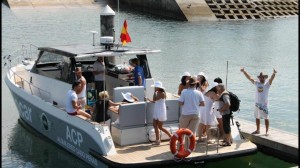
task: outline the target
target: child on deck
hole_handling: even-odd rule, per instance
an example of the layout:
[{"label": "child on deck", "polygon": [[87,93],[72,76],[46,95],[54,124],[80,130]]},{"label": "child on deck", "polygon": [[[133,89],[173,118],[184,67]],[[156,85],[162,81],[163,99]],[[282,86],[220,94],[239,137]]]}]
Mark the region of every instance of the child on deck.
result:
[{"label": "child on deck", "polygon": [[166,100],[166,96],[165,89],[160,81],[156,81],[154,85],[155,89],[155,91],[153,97],[153,101],[152,101],[148,99],[148,101],[155,103],[154,109],[153,120],[153,126],[155,130],[156,138],[155,146],[156,145],[160,145],[159,130],[163,131],[165,133],[171,138],[171,134],[164,128],[163,127],[163,121],[166,121],[167,119],[167,114],[165,100]]}]

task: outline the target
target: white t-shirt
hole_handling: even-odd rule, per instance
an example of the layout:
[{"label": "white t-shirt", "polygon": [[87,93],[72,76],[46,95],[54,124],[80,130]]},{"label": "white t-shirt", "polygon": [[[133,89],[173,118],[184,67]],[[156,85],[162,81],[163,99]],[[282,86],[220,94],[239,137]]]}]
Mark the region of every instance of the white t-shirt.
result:
[{"label": "white t-shirt", "polygon": [[256,87],[255,99],[255,103],[264,104],[262,105],[267,105],[268,103],[268,94],[270,86],[269,81],[268,81],[263,84],[258,81],[255,81],[254,84]]},{"label": "white t-shirt", "polygon": [[184,89],[181,93],[181,95],[178,101],[184,103],[182,107],[182,114],[185,115],[190,115],[195,114],[199,115],[200,109],[200,105],[199,107],[200,102],[204,102],[204,98],[202,93],[194,88],[187,88],[189,89]]},{"label": "white t-shirt", "polygon": [[66,109],[66,110],[68,113],[72,113],[76,111],[77,110],[73,108],[72,101],[76,101],[77,103],[78,98],[76,92],[73,90],[69,90],[67,94]]},{"label": "white t-shirt", "polygon": [[[93,65],[93,71],[105,71],[105,67],[104,62],[100,63],[100,62],[96,60],[94,64]],[[104,77],[105,73],[101,73],[94,76],[95,81],[104,81]]]}]

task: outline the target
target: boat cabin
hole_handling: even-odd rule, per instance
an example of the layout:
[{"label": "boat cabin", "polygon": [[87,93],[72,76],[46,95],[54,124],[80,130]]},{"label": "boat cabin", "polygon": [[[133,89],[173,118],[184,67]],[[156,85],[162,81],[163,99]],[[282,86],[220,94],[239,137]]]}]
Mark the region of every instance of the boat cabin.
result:
[{"label": "boat cabin", "polygon": [[146,55],[146,54],[151,53],[155,53],[160,52],[159,50],[139,49],[121,49],[119,47],[115,47],[108,50],[103,46],[81,45],[66,45],[68,46],[46,47],[41,47],[37,49],[41,51],[40,52],[37,60],[31,71],[40,75],[55,79],[66,83],[71,84],[75,81],[75,74],[74,72],[76,67],[81,67],[84,76],[87,81],[87,90],[91,89],[92,83],[94,82],[93,69],[93,65],[97,58],[98,57],[104,57],[104,61],[106,70],[106,77],[105,75],[106,86],[107,90],[111,95],[113,88],[117,87],[126,86],[133,86],[134,84],[130,69],[132,69],[128,64],[131,58],[138,58],[140,62],[140,66],[143,68],[146,81],[152,78]]},{"label": "boat cabin", "polygon": [[[147,134],[145,126],[152,126],[152,116],[155,104],[143,101],[145,97],[152,98],[154,92],[154,88],[150,86],[154,84],[154,79],[152,78],[146,54],[161,52],[158,50],[123,48],[114,47],[109,50],[103,46],[81,45],[66,45],[68,46],[46,47],[37,48],[40,50],[38,58],[31,70],[34,82],[44,89],[48,89],[51,93],[51,102],[61,108],[65,108],[65,95],[71,88],[71,84],[77,79],[74,72],[76,67],[81,67],[82,73],[87,81],[87,93],[93,88],[94,77],[93,74],[93,65],[98,57],[104,57],[106,72],[105,78],[106,88],[114,102],[119,102],[123,100],[122,93],[130,92],[139,99],[139,103],[120,105],[118,112],[111,110],[111,120],[114,121],[119,117],[120,123],[111,126],[113,139],[118,145],[124,145],[148,142]],[[130,60],[134,58],[138,58],[146,79],[146,88],[143,86],[134,86],[133,76],[131,72],[134,69],[128,65]],[[168,110],[168,119],[167,123],[175,125],[177,131],[179,118],[179,105],[177,100],[173,97],[169,96],[166,102]]]}]

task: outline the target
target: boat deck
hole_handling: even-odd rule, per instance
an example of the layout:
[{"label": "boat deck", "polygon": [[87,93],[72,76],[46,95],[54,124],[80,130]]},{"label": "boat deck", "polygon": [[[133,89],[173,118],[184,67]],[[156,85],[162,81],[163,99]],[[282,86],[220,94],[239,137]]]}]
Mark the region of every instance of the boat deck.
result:
[{"label": "boat deck", "polygon": [[[178,160],[175,162],[174,157],[170,150],[169,141],[161,142],[160,146],[153,145],[150,143],[141,144],[119,147],[121,146],[116,146],[117,154],[112,156],[103,156],[102,160],[108,164],[108,165],[120,167],[133,167],[148,166],[159,165],[168,164],[166,165],[174,164],[178,164]],[[206,156],[206,143],[197,143],[195,151],[193,152],[182,162],[186,164],[186,160],[194,164],[199,163],[203,161],[207,161],[211,160],[231,157],[235,157],[252,153],[256,152],[257,148],[256,145],[247,140],[239,140],[241,141],[235,142],[230,146],[223,147],[219,145],[217,154],[217,142],[208,145],[208,150]]]}]

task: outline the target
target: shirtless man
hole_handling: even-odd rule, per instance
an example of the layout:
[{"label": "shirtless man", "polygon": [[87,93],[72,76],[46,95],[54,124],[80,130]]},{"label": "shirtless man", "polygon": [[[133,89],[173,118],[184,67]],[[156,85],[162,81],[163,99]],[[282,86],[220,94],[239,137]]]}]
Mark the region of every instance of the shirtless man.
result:
[{"label": "shirtless man", "polygon": [[86,101],[86,80],[83,75],[82,77],[82,72],[80,67],[76,67],[75,71],[77,82],[78,80],[81,84],[81,86],[76,93],[77,93],[78,98],[78,102],[81,106],[81,108],[84,112],[85,111]]}]

